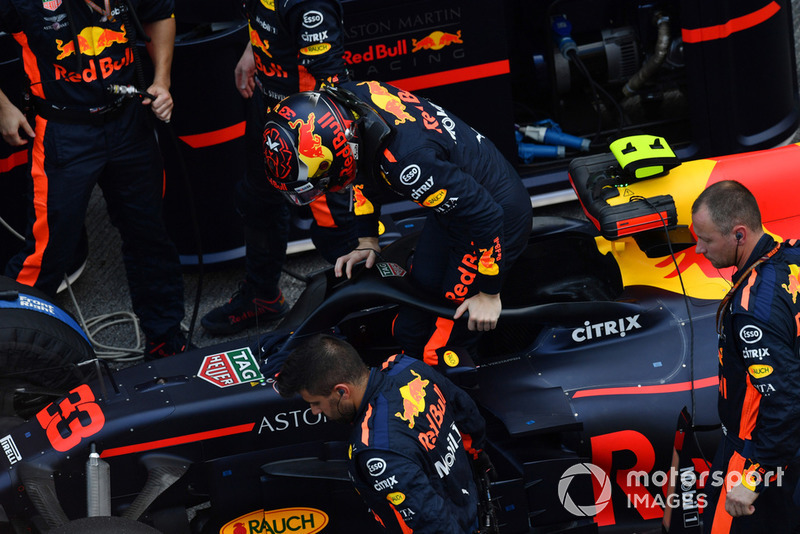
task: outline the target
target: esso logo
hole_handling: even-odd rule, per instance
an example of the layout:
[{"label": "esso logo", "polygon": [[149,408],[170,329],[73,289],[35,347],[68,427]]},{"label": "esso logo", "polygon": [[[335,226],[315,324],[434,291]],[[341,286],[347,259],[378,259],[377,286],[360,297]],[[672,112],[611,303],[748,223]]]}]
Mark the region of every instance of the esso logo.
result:
[{"label": "esso logo", "polygon": [[412,164],[403,169],[400,175],[399,179],[402,184],[408,186],[412,185],[417,182],[421,175],[421,171],[419,166],[415,164]]},{"label": "esso logo", "polygon": [[324,18],[322,14],[318,11],[307,11],[303,16],[303,20],[302,25],[307,28],[314,28],[318,26],[323,22]]},{"label": "esso logo", "polygon": [[740,339],[746,343],[750,344],[758,342],[762,339],[762,331],[757,327],[753,325],[745,325],[740,331],[739,335]]},{"label": "esso logo", "polygon": [[386,462],[381,458],[372,458],[366,462],[367,468],[371,476],[375,477],[379,476],[383,474],[386,468]]}]

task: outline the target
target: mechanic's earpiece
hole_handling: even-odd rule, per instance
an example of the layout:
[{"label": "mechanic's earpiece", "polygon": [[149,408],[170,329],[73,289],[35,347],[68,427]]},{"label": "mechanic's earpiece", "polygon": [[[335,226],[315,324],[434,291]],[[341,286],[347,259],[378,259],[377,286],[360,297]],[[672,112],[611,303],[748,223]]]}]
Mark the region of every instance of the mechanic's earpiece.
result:
[{"label": "mechanic's earpiece", "polygon": [[743,234],[740,232],[736,232],[735,237],[737,241],[737,242],[741,240],[743,238]]},{"label": "mechanic's earpiece", "polygon": [[340,397],[344,395],[345,391],[345,390],[341,388],[337,390],[339,394]]}]

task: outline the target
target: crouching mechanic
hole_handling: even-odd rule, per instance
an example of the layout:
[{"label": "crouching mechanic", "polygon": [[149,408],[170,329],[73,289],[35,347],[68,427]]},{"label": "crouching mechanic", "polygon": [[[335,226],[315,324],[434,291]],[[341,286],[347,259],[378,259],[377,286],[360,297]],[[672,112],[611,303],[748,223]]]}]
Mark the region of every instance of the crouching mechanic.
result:
[{"label": "crouching mechanic", "polygon": [[[307,204],[328,191],[340,191],[353,184],[355,222],[359,241],[357,248],[337,259],[334,274],[351,276],[354,265],[364,260],[367,268],[374,265],[378,251],[379,196],[392,192],[429,210],[429,214],[418,242],[410,274],[412,282],[430,295],[441,295],[459,304],[452,318],[437,318],[416,310],[402,308],[394,324],[394,335],[404,352],[435,366],[446,349],[467,349],[475,357],[476,332],[494,329],[501,311],[500,289],[505,274],[526,245],[531,226],[530,198],[517,172],[493,144],[454,115],[427,100],[378,81],[345,82],[318,92],[299,93],[283,100],[268,113],[264,137],[267,174],[270,183],[296,204]],[[468,311],[468,321],[454,321]]]},{"label": "crouching mechanic", "polygon": [[760,211],[754,195],[739,182],[726,180],[712,184],[699,195],[692,207],[693,229],[697,237],[697,253],[704,255],[715,268],[735,267],[732,287],[720,304],[718,314],[720,394],[717,402],[724,434],[711,467],[714,478],[725,482],[710,485],[708,505],[703,514],[705,532],[715,534],[746,532],[771,534],[796,532],[800,521],[800,507],[796,504],[800,441],[800,299],[796,299],[800,262],[800,247],[796,238],[780,243],[763,231]]},{"label": "crouching mechanic", "polygon": [[321,413],[331,420],[352,425],[349,471],[356,488],[379,522],[391,533],[474,533],[478,527],[478,493],[473,479],[471,455],[478,465],[491,466],[481,449],[484,439],[485,423],[472,399],[462,390],[423,362],[404,355],[396,355],[387,359],[380,368],[367,368],[357,351],[346,341],[327,335],[317,335],[299,345],[288,357],[276,379],[276,386],[282,396],[289,397],[299,393],[315,414]]}]

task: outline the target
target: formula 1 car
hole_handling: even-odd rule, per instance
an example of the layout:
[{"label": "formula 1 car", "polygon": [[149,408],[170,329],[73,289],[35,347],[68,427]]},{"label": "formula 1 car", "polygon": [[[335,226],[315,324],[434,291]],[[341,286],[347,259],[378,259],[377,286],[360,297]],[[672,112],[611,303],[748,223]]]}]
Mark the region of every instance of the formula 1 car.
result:
[{"label": "formula 1 car", "polygon": [[[736,178],[751,188],[763,208],[765,229],[783,239],[800,226],[797,206],[789,194],[800,170],[800,145],[677,164],[644,147],[640,159],[629,157],[639,138],[617,152],[574,159],[569,176],[589,220],[536,216],[528,248],[507,278],[503,291],[504,310],[496,330],[481,336],[477,362],[462,354],[441,370],[472,394],[487,421],[488,449],[498,476],[488,487],[500,532],[629,532],[664,528],[670,532],[696,532],[701,520],[701,478],[720,436],[716,414],[717,368],[714,316],[731,274],[717,271],[694,251],[689,215],[691,202],[710,182]],[[397,306],[412,306],[450,317],[453,308],[414,291],[404,275],[413,251],[413,235],[384,248],[382,262],[344,282],[327,269],[310,276],[307,288],[279,328],[256,341],[233,341],[118,370],[104,369],[32,415],[1,430],[0,527],[12,532],[121,532],[122,525],[134,532],[243,534],[247,533],[380,532],[346,475],[346,428],[313,414],[301,398],[284,399],[272,388],[272,378],[290,349],[307,335],[331,331],[351,342],[371,366],[397,351],[389,331]],[[800,292],[797,279],[787,290]]]}]

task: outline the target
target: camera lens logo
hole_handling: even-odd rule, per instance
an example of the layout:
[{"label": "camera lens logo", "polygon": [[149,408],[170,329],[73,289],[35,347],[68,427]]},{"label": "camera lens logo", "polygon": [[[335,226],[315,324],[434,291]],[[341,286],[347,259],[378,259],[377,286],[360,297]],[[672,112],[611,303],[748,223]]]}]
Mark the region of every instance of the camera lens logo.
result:
[{"label": "camera lens logo", "polygon": [[[611,499],[611,483],[604,470],[598,466],[590,463],[580,463],[572,466],[565,471],[562,475],[558,485],[558,496],[560,501],[566,510],[575,516],[584,517],[592,517],[604,509],[609,503]],[[568,493],[569,487],[574,477],[579,475],[589,475],[595,478],[601,489],[600,494],[596,499],[594,505],[577,505],[572,499]]]}]

